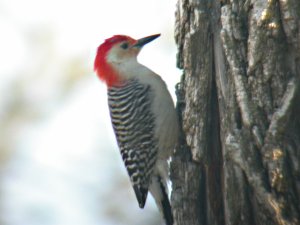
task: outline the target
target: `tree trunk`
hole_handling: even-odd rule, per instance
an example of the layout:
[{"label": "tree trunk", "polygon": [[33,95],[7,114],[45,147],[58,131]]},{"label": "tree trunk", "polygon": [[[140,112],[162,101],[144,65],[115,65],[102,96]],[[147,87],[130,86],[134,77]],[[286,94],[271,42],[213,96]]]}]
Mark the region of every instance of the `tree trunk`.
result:
[{"label": "tree trunk", "polygon": [[183,69],[182,79],[177,88],[177,107],[182,127],[180,142],[172,159],[171,168],[171,179],[173,184],[172,201],[176,225],[209,225],[300,224],[300,71],[300,0],[291,0],[178,0],[176,16],[176,25],[175,36],[178,47],[178,67]]}]

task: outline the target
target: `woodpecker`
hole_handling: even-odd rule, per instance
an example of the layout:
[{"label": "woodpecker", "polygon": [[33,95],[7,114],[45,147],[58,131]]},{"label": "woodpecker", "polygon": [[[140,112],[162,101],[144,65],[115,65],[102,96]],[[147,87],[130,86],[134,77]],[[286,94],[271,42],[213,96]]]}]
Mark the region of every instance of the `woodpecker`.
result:
[{"label": "woodpecker", "polygon": [[169,173],[168,159],[173,152],[178,139],[178,120],[173,101],[165,83],[160,76],[138,62],[137,57],[143,46],[160,36],[160,34],[156,34],[136,40],[126,35],[116,35],[107,39],[98,48],[94,64],[94,69],[99,78],[106,83],[107,87],[109,109],[112,124],[120,151],[138,202],[140,208],[144,208],[147,196],[149,190],[153,196],[157,205],[165,220],[167,225],[173,225],[173,216],[168,196],[167,182]]}]

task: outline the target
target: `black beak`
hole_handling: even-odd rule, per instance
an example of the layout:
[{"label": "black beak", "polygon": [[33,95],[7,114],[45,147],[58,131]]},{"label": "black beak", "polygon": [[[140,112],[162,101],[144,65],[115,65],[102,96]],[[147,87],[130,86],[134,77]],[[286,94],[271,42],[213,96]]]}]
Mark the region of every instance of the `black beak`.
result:
[{"label": "black beak", "polygon": [[152,41],[160,36],[160,34],[156,34],[154,35],[148,36],[137,40],[137,42],[131,47],[136,47],[141,48],[146,44]]}]

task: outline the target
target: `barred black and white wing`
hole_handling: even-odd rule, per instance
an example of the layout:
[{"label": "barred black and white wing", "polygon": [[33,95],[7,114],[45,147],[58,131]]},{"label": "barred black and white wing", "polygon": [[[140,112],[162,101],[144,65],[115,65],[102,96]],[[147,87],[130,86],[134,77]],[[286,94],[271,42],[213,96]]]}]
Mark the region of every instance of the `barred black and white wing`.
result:
[{"label": "barred black and white wing", "polygon": [[146,200],[151,177],[157,158],[157,141],[154,134],[155,130],[155,119],[153,113],[151,110],[151,102],[149,98],[153,94],[150,85],[147,85],[139,83],[135,80],[129,80],[125,85],[108,88],[108,100],[112,124],[124,163],[127,170],[137,198],[140,207],[143,208]]}]

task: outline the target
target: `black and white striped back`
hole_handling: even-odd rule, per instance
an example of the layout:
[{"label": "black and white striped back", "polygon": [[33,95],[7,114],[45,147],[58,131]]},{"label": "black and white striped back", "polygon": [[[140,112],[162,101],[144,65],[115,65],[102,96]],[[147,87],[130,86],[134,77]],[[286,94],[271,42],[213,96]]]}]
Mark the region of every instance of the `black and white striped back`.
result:
[{"label": "black and white striped back", "polygon": [[146,200],[150,180],[157,157],[157,141],[154,134],[154,128],[155,124],[153,112],[151,112],[151,95],[153,95],[152,91],[149,85],[145,85],[137,82],[137,81],[133,79],[120,86],[108,88],[108,100],[112,124],[121,153],[124,162],[131,180],[138,201],[141,208],[143,208]]}]

